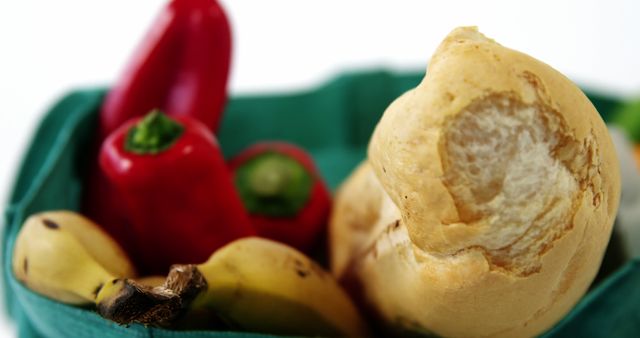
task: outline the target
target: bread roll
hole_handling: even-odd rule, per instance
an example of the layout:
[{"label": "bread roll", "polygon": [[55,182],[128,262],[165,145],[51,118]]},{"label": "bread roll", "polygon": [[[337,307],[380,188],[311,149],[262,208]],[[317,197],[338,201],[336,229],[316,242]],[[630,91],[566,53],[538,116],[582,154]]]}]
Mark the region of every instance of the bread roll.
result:
[{"label": "bread roll", "polygon": [[619,200],[620,182],[617,158],[605,125],[590,101],[572,82],[549,66],[524,54],[504,47],[485,37],[474,28],[458,28],[448,35],[433,56],[426,76],[418,86],[402,95],[389,106],[377,126],[370,142],[367,162],[347,181],[339,192],[330,225],[332,257],[337,265],[332,271],[339,277],[358,281],[363,301],[391,326],[450,337],[521,337],[538,335],[548,329],[564,316],[585,292],[596,274],[609,238]]},{"label": "bread roll", "polygon": [[372,229],[380,216],[381,196],[384,192],[368,163],[364,162],[353,171],[349,180],[344,182],[336,194],[334,208],[331,213],[330,224],[341,225],[329,228],[329,243],[337,243],[341,245],[334,245],[330,251],[330,264],[332,273],[337,276],[342,275],[352,258],[357,252],[359,247],[364,246],[373,230]]}]

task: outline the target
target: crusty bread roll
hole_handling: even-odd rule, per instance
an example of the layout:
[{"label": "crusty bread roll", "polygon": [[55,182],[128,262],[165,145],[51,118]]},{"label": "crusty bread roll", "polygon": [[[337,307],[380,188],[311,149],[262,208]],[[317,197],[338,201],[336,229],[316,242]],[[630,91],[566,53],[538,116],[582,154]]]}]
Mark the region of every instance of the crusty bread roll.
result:
[{"label": "crusty bread roll", "polygon": [[420,84],[400,97],[387,108],[370,141],[367,161],[344,183],[337,196],[330,226],[332,270],[340,278],[358,281],[362,300],[379,316],[392,326],[450,337],[526,337],[542,333],[563,317],[586,291],[597,271],[607,244],[618,205],[620,189],[619,168],[613,145],[602,119],[585,95],[568,79],[547,65],[526,55],[504,47],[480,34],[475,28],[458,28],[448,35],[433,56],[426,76]]},{"label": "crusty bread roll", "polygon": [[331,215],[330,224],[336,225],[329,230],[329,243],[334,243],[330,252],[330,257],[332,273],[337,276],[341,276],[354,255],[358,253],[360,247],[364,246],[370,235],[376,232],[373,228],[380,217],[380,212],[383,194],[385,194],[367,162],[364,162],[353,171],[349,180],[345,181],[336,195],[336,200]]}]

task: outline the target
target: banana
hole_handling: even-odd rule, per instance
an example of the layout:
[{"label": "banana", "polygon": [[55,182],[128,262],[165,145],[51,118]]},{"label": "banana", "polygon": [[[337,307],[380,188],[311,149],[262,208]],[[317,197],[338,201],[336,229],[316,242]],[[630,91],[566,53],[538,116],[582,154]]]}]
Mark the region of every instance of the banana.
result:
[{"label": "banana", "polygon": [[309,258],[292,247],[266,239],[250,237],[234,241],[214,252],[207,262],[199,265],[174,265],[162,286],[151,288],[140,287],[131,279],[118,280],[104,286],[97,295],[98,311],[102,316],[124,325],[134,321],[150,325],[168,326],[195,313],[212,313],[209,322],[240,330],[283,335],[304,335],[364,337],[369,335],[366,325],[348,296],[333,277]]},{"label": "banana", "polygon": [[338,336],[361,337],[368,335],[367,328],[351,300],[331,275],[302,253],[286,245],[266,239],[252,237],[237,240],[216,251],[207,262],[196,267],[203,276],[208,286],[206,291],[195,299],[192,308],[209,308],[229,323],[244,330],[276,334]]},{"label": "banana", "polygon": [[81,305],[94,303],[97,294],[103,285],[117,278],[135,276],[135,270],[124,252],[113,239],[94,223],[81,215],[68,211],[53,211],[32,215],[25,222],[16,240],[12,261],[13,274],[30,289],[56,300],[67,303]]}]

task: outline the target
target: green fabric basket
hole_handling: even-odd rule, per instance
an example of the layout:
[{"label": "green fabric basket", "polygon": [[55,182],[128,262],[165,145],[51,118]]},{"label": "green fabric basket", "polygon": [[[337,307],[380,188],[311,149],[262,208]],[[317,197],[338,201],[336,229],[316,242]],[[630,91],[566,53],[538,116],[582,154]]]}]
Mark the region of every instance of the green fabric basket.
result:
[{"label": "green fabric basket", "polygon": [[[44,117],[24,158],[4,216],[3,242],[4,286],[7,307],[17,326],[20,337],[208,337],[270,337],[266,335],[228,332],[178,332],[135,325],[123,327],[103,319],[91,310],[65,305],[36,294],[27,289],[14,278],[11,271],[11,255],[17,232],[27,215],[44,210],[63,209],[78,210],[82,187],[82,174],[85,168],[90,141],[96,126],[97,111],[104,94],[104,89],[89,89],[72,92],[58,102]],[[232,155],[256,141],[270,139],[287,140],[297,143],[311,152],[329,185],[334,189],[365,156],[366,145],[374,127],[387,105],[400,94],[418,84],[423,73],[399,74],[382,71],[370,71],[343,75],[316,89],[289,94],[245,96],[232,99],[228,105],[219,139],[226,156]],[[545,337],[636,337],[640,331],[640,272],[638,260],[629,263],[589,293],[561,323],[548,333]],[[608,122],[622,102],[602,96],[589,96]]]}]

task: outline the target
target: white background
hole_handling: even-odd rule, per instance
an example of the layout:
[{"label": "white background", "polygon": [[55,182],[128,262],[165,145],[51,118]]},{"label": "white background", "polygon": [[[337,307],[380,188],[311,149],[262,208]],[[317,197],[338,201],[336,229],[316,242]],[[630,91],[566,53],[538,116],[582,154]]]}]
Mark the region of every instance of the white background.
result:
[{"label": "white background", "polygon": [[[440,40],[453,28],[460,25],[477,25],[482,32],[504,45],[523,51],[546,62],[584,86],[610,94],[628,97],[640,95],[640,2],[635,1],[372,1],[227,0],[223,2],[232,21],[235,42],[231,86],[232,93],[293,90],[317,85],[343,70],[382,67],[416,70],[423,69]],[[18,162],[38,119],[48,106],[62,94],[72,88],[108,84],[114,80],[165,0],[113,0],[109,1],[65,0],[25,0],[15,1],[1,0],[0,5],[0,201],[5,201]],[[7,319],[0,316],[0,337],[16,335]]]}]

